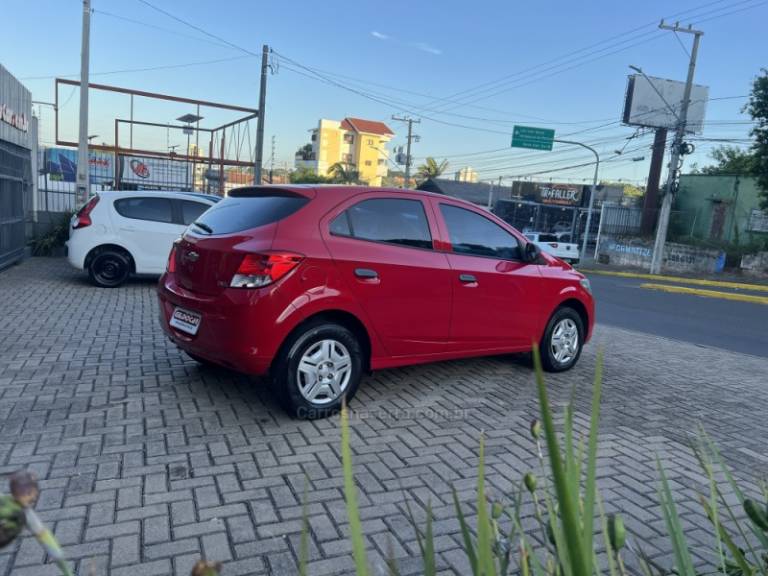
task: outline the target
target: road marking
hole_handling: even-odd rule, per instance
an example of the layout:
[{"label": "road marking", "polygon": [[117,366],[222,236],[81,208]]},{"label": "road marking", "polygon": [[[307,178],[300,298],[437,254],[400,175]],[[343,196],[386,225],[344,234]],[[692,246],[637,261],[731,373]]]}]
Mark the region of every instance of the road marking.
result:
[{"label": "road marking", "polygon": [[754,303],[768,305],[768,297],[729,292],[692,288],[682,286],[648,283],[644,283],[639,286],[642,288],[666,292],[688,294],[695,295],[703,297]]},{"label": "road marking", "polygon": [[592,274],[652,280],[676,283],[737,289],[751,291],[768,292],[768,285],[743,283],[737,282],[712,280],[680,277],[659,275],[655,275],[644,273],[612,271],[589,269],[579,269],[580,272],[587,274]]}]

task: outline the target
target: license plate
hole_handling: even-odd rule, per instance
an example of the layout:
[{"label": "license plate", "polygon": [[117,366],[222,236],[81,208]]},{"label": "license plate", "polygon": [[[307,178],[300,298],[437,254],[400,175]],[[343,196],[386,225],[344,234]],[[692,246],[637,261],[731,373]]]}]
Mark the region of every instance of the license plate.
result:
[{"label": "license plate", "polygon": [[169,324],[173,327],[181,331],[194,336],[197,332],[201,323],[201,314],[177,307],[174,311]]}]

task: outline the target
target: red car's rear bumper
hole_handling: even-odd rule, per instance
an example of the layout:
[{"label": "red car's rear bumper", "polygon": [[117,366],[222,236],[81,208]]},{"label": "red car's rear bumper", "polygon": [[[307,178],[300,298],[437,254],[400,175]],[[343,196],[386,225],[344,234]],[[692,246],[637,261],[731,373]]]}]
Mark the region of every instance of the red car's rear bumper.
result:
[{"label": "red car's rear bumper", "polygon": [[[160,280],[158,287],[158,296],[160,308],[160,323],[165,333],[181,349],[194,355],[243,373],[258,375],[267,373],[284,335],[277,320],[279,313],[272,314],[275,302],[267,289],[244,290],[240,289],[227,289],[215,296],[193,293],[177,284],[172,274],[165,274]],[[201,314],[201,323],[195,336],[172,327],[169,323],[176,306]]]}]

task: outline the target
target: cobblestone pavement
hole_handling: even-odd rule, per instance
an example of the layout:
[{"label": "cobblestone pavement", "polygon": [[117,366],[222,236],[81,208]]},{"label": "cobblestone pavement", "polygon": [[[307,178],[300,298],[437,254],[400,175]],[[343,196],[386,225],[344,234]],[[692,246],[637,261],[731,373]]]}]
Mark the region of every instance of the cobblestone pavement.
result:
[{"label": "cobblestone pavement", "polygon": [[[157,325],[154,281],[138,280],[116,290],[95,289],[62,260],[32,259],[0,274],[0,476],[27,466],[43,479],[39,509],[83,574],[186,574],[199,555],[225,562],[226,574],[294,574],[299,544],[304,490],[309,496],[311,575],[348,573],[352,567],[341,481],[338,418],[309,422],[289,420],[273,402],[263,381],[220,370],[203,369],[166,341]],[[418,548],[407,518],[406,498],[421,519],[428,501],[433,505],[440,565],[446,573],[466,574],[450,493],[453,485],[468,512],[474,499],[478,440],[482,430],[487,438],[488,483],[494,497],[503,498],[537,461],[527,426],[538,411],[531,369],[522,358],[499,357],[383,371],[366,378],[353,404],[353,447],[361,510],[371,563],[379,574],[390,545],[404,574],[419,572]],[[598,346],[606,350],[604,397],[599,473],[603,496],[610,509],[622,508],[629,528],[653,557],[666,564],[671,560],[657,501],[657,455],[666,466],[699,561],[708,559],[709,533],[694,494],[706,487],[687,443],[701,421],[718,443],[750,491],[768,466],[768,360],[600,326],[577,369],[548,379],[551,397],[561,408],[576,385],[577,426],[587,425],[590,385]],[[25,537],[0,553],[0,576],[56,574],[33,539]]]}]

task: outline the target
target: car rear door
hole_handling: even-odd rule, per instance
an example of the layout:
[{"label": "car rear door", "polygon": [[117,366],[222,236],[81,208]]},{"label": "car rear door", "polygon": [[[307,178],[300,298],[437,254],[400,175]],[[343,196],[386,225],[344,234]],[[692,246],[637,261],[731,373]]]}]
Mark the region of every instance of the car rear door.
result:
[{"label": "car rear door", "polygon": [[493,350],[528,348],[536,335],[539,312],[539,290],[541,278],[537,265],[522,262],[522,243],[516,236],[483,211],[439,200],[431,200],[439,217],[443,236],[450,241],[449,260],[453,293],[451,321],[451,339],[459,349]]},{"label": "car rear door", "polygon": [[160,196],[152,196],[148,192],[146,196],[135,196],[116,199],[112,216],[118,236],[126,239],[126,243],[134,247],[133,256],[138,273],[160,274],[164,270],[173,241],[183,232],[184,227],[174,221],[173,201],[169,198]]},{"label": "car rear door", "polygon": [[321,221],[321,231],[342,279],[361,306],[389,354],[393,356],[427,355],[445,351],[449,337],[451,300],[450,273],[447,255],[434,249],[432,237],[436,229],[436,219],[420,197],[403,194],[371,193],[356,196],[335,209]]}]

